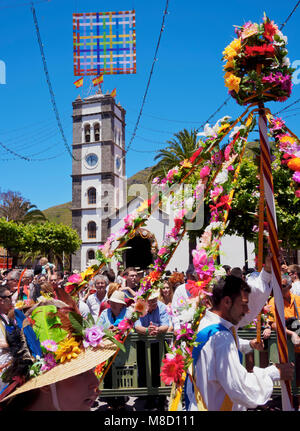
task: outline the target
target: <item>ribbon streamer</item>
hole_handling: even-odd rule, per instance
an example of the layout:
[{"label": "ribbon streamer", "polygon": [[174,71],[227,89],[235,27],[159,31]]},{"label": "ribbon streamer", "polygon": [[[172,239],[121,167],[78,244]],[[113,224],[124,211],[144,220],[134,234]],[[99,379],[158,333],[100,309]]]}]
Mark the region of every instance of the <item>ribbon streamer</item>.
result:
[{"label": "ribbon streamer", "polygon": [[[268,137],[267,119],[263,107],[261,103],[259,115],[259,129],[261,150],[262,166],[266,206],[266,217],[269,228],[269,240],[272,256],[272,282],[275,305],[275,319],[277,330],[277,343],[280,363],[288,363],[288,357],[287,340],[285,323],[283,298],[281,290],[281,274],[279,260],[279,250],[277,224],[275,205],[273,182],[273,178],[271,168],[271,160],[270,147]],[[292,399],[290,383],[287,381],[281,381],[282,403],[282,409],[288,411],[292,410]]]}]

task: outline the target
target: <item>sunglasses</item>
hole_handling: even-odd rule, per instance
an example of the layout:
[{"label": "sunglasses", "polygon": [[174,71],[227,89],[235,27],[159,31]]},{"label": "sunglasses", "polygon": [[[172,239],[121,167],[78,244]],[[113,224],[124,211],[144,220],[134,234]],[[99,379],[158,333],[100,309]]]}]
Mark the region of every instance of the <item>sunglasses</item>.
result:
[{"label": "sunglasses", "polygon": [[11,299],[12,298],[12,294],[10,295],[0,296],[2,299],[7,299],[7,298]]}]

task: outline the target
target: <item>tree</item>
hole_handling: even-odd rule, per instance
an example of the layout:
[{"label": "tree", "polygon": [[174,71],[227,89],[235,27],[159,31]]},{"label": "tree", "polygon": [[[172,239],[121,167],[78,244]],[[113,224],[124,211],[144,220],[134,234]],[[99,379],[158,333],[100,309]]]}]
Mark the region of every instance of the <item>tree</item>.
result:
[{"label": "tree", "polygon": [[57,224],[48,222],[37,224],[28,224],[26,225],[12,221],[8,221],[1,217],[0,222],[0,245],[6,248],[12,256],[16,257],[20,255],[32,256],[45,255],[52,259],[56,257],[61,258],[64,252],[67,255],[73,254],[80,247],[81,241],[76,231],[70,227],[62,224]]},{"label": "tree", "polygon": [[[257,234],[253,231],[253,227],[258,224],[258,219],[257,214],[259,195],[259,170],[256,162],[252,159],[248,157],[243,159],[236,189],[229,216],[229,222],[226,233],[231,234],[236,234],[244,237],[248,240],[252,242],[256,240]],[[280,161],[275,160],[272,165],[272,170],[274,186],[274,192],[278,229],[278,236],[282,243],[283,247],[294,249],[300,248],[300,200],[296,198],[293,186],[291,184],[291,173],[286,167],[280,164]]]},{"label": "tree", "polygon": [[183,160],[188,159],[192,156],[197,147],[197,132],[194,128],[190,133],[186,128],[184,130],[174,134],[174,138],[166,142],[168,145],[163,149],[159,150],[157,155],[155,156],[154,160],[159,160],[157,164],[153,167],[152,167],[149,178],[150,180],[156,177],[163,178],[169,170],[180,164]]},{"label": "tree", "polygon": [[[166,148],[160,150],[153,160],[159,160],[157,164],[152,168],[149,177],[149,181],[155,177],[164,178],[169,170],[180,165],[180,162],[190,158],[197,148],[197,130],[193,129],[189,132],[186,128],[184,130],[174,134],[174,138],[167,141],[167,145]],[[192,251],[196,246],[196,236],[188,233],[189,237],[189,266],[192,266]]]},{"label": "tree", "polygon": [[33,205],[27,200],[18,192],[10,191],[0,193],[0,217],[4,217],[8,221],[13,221],[24,224],[31,223],[38,223],[46,220],[46,218],[42,211],[38,210],[36,206],[37,205]]}]

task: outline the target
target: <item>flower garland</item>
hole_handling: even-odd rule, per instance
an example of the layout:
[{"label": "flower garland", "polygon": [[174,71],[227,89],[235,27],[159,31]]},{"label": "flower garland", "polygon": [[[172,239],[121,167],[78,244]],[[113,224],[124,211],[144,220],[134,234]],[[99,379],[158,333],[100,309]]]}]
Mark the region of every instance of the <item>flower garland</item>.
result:
[{"label": "flower garland", "polygon": [[[131,314],[120,323],[114,333],[115,339],[123,343],[132,330],[135,321],[141,316],[147,314],[147,299],[152,291],[160,287],[160,280],[174,252],[185,232],[185,224],[190,221],[187,217],[189,210],[194,210],[202,197],[204,188],[209,178],[213,179],[215,184],[222,184],[225,180],[231,181],[229,173],[234,171],[234,162],[245,141],[245,137],[254,126],[251,122],[235,127],[229,136],[233,140],[226,144],[220,145],[220,141],[230,132],[235,122],[229,121],[230,117],[224,117],[216,123],[211,134],[208,125],[206,125],[205,138],[200,142],[200,146],[189,159],[182,162],[179,167],[171,169],[163,180],[154,179],[153,183],[158,185],[161,196],[165,195],[169,187],[180,183],[188,174],[193,191],[188,208],[184,208],[185,202],[181,201],[176,202],[179,196],[175,194],[172,201],[177,203],[177,210],[174,220],[174,228],[167,234],[163,245],[160,249],[155,260],[152,272],[141,281],[140,286],[131,309]],[[137,226],[145,222],[149,214],[149,209],[157,197],[157,194],[124,219],[124,227],[116,234],[112,234],[103,246],[100,246],[99,253],[103,260],[109,259],[117,250],[111,251],[112,243],[116,240],[123,243],[127,240]],[[191,291],[197,293],[189,303],[185,305],[187,314],[194,317],[199,315],[205,310],[201,303],[210,293],[200,286],[193,285]],[[181,327],[181,332],[177,336],[179,340],[190,339],[191,333],[195,334],[196,326],[191,330],[188,325]],[[104,364],[100,364],[97,374],[99,380],[103,379],[108,366],[115,358],[111,358]],[[200,154],[205,163],[198,166],[198,171],[190,172],[191,168],[199,164]],[[228,204],[224,202],[221,206],[228,209]],[[217,204],[216,198],[213,203]]]},{"label": "flower garland", "polygon": [[300,199],[300,143],[299,139],[290,133],[286,126],[284,121],[280,118],[269,115],[268,117],[270,125],[269,131],[271,135],[274,139],[276,144],[277,155],[277,159],[281,160],[281,164],[291,171],[291,177],[292,183],[295,187],[295,196]]},{"label": "flower garland", "polygon": [[[207,162],[205,173],[212,177],[212,184],[207,200],[211,214],[210,223],[205,229],[195,250],[192,251],[193,257],[193,264],[198,276],[198,281],[187,281],[186,288],[189,293],[189,298],[180,297],[178,306],[172,313],[180,318],[180,329],[175,333],[176,337],[172,347],[168,347],[168,352],[163,362],[161,377],[165,384],[175,383],[178,387],[182,385],[183,374],[187,371],[192,361],[192,349],[197,346],[196,337],[198,326],[201,318],[209,303],[209,298],[213,284],[222,276],[226,275],[224,270],[221,266],[216,264],[216,259],[219,253],[220,238],[225,228],[226,219],[229,210],[235,183],[235,173],[240,163],[237,159],[245,146],[248,133],[254,126],[253,121],[246,127],[240,127],[231,136],[232,140],[218,152],[218,159],[213,155],[211,160]],[[216,161],[221,167],[217,176],[214,170]],[[176,362],[182,365],[175,366]]]},{"label": "flower garland", "polygon": [[287,100],[291,93],[292,85],[292,73],[296,70],[290,67],[290,62],[287,56],[287,37],[283,35],[276,24],[264,15],[262,24],[253,23],[250,21],[241,26],[236,26],[235,31],[238,37],[236,38],[224,49],[222,58],[226,63],[223,68],[225,72],[224,79],[230,95],[241,105],[254,102],[281,101]]}]

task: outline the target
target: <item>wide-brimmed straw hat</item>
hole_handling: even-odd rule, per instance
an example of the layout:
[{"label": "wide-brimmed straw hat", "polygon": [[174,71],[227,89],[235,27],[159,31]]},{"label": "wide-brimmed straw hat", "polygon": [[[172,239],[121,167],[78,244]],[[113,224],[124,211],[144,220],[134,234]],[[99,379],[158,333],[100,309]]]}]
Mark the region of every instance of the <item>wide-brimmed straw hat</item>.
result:
[{"label": "wide-brimmed straw hat", "polygon": [[[117,345],[107,338],[101,338],[96,344],[86,336],[86,327],[80,336],[78,329],[83,322],[82,316],[76,312],[76,306],[73,310],[70,305],[58,300],[48,300],[35,305],[26,316],[20,310],[16,311],[16,318],[23,320],[22,325],[22,330],[26,338],[28,350],[24,357],[24,363],[31,357],[32,361],[29,361],[27,372],[27,381],[15,388],[16,377],[20,382],[23,376],[15,373],[14,364],[7,368],[3,373],[8,372],[9,380],[0,397],[1,402],[22,393],[61,381],[83,373],[94,368],[107,360],[115,354],[117,350]],[[64,357],[62,362],[62,355],[58,356],[57,353],[64,346],[69,344],[75,346],[74,355],[63,352]],[[41,365],[37,368],[37,364],[45,363],[48,354],[52,354],[52,368],[43,370]],[[56,332],[51,332],[52,327],[61,330],[60,335],[56,340]],[[93,331],[102,330],[91,323],[88,330]],[[47,337],[46,343],[50,346],[45,347],[45,334],[52,334]],[[54,350],[50,350],[51,342],[57,348]],[[30,369],[32,374],[33,367],[35,370],[35,375],[31,377]],[[20,357],[17,359],[20,364]]]},{"label": "wide-brimmed straw hat", "polygon": [[126,305],[124,292],[117,290],[113,292],[113,293],[108,300],[112,302],[118,303]]},{"label": "wide-brimmed straw hat", "polygon": [[77,358],[73,359],[68,362],[58,365],[45,373],[31,379],[18,388],[12,393],[2,400],[5,401],[21,393],[36,389],[61,381],[85,372],[95,367],[108,359],[116,353],[117,346],[109,340],[105,340],[103,343],[101,348],[97,349],[88,349],[79,354]]}]

